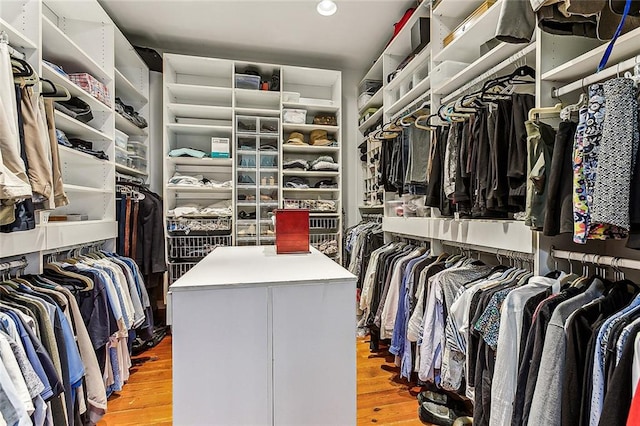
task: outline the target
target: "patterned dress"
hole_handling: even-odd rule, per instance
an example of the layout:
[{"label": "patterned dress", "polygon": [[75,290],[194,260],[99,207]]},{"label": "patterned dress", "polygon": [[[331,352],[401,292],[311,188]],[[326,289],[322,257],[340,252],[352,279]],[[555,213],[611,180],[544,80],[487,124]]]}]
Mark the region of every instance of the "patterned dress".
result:
[{"label": "patterned dress", "polygon": [[589,106],[580,110],[580,118],[575,138],[573,162],[574,180],[573,196],[574,208],[574,242],[584,244],[589,239],[600,240],[625,238],[627,234],[626,230],[609,224],[593,223],[591,218],[593,202],[593,195],[596,182],[598,165],[598,157],[606,111],[603,84],[594,84],[589,87]]}]

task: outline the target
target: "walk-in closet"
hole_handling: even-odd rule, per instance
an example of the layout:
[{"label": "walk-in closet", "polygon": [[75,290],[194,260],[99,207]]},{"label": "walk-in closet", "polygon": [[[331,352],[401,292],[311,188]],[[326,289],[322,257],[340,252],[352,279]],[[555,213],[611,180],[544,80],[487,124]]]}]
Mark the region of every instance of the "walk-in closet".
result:
[{"label": "walk-in closet", "polygon": [[370,2],[355,0],[3,0],[0,4],[0,426],[252,425],[640,426],[640,2],[633,0],[385,0]]}]

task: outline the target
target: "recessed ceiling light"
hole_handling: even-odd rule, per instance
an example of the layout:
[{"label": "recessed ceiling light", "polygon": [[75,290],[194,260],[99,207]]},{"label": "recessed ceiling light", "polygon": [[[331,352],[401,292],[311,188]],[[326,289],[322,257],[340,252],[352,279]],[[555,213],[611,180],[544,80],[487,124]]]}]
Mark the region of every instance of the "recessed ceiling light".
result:
[{"label": "recessed ceiling light", "polygon": [[317,9],[318,13],[324,16],[330,16],[336,13],[337,9],[337,6],[334,1],[330,0],[321,0],[317,5]]}]

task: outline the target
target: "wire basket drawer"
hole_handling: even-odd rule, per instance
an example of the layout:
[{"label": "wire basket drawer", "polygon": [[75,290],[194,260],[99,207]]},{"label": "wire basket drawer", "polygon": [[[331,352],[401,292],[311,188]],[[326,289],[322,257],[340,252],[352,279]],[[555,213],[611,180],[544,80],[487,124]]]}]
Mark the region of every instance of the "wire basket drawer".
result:
[{"label": "wire basket drawer", "polygon": [[338,234],[310,234],[309,236],[311,245],[325,255],[333,257],[339,254]]},{"label": "wire basket drawer", "polygon": [[325,231],[334,230],[338,230],[338,218],[320,217],[310,217],[310,223],[309,227],[311,231],[319,231],[323,230]]},{"label": "wire basket drawer", "polygon": [[203,258],[218,246],[231,246],[231,236],[178,236],[176,237],[169,237],[169,256],[171,259],[194,260],[199,260]]},{"label": "wire basket drawer", "polygon": [[191,268],[197,264],[197,262],[186,262],[184,263],[169,263],[169,269],[170,275],[169,280],[170,280],[169,284],[173,284],[175,281],[188,272]]},{"label": "wire basket drawer", "polygon": [[167,230],[169,235],[176,236],[186,235],[197,236],[222,235],[227,235],[231,233],[231,217],[207,218],[186,218],[167,218]]}]

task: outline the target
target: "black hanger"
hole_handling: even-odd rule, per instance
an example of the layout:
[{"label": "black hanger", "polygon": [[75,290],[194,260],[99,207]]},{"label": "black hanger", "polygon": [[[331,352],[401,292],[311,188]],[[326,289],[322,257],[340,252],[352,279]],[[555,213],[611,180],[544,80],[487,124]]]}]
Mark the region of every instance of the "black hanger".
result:
[{"label": "black hanger", "polygon": [[40,77],[40,82],[43,83],[47,83],[41,85],[41,94],[45,97],[53,97],[60,96],[61,93],[59,93],[57,88],[54,83],[47,79],[41,78]]},{"label": "black hanger", "polygon": [[31,77],[34,75],[34,71],[30,64],[24,60],[19,58],[11,58],[12,66],[12,72],[14,77]]},{"label": "black hanger", "polygon": [[481,91],[480,100],[484,102],[491,102],[493,99],[485,97],[489,89],[496,87],[504,87],[515,84],[532,84],[536,82],[527,80],[523,81],[518,79],[528,77],[535,79],[535,70],[527,65],[523,66],[519,67],[510,74],[494,78],[486,81]]}]

